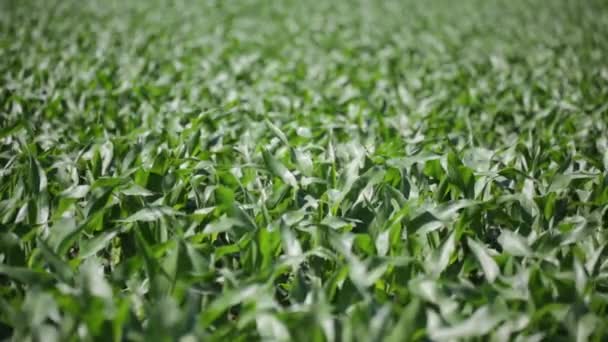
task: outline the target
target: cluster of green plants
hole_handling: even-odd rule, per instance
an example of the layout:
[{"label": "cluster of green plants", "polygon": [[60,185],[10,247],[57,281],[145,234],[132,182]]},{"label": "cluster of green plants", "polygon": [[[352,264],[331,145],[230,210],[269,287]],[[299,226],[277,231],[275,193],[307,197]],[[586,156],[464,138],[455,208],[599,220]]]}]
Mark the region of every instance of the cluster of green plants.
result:
[{"label": "cluster of green plants", "polygon": [[599,0],[470,0],[202,1],[0,0],[0,338],[18,341],[193,341],[202,340],[389,341],[462,340],[525,341],[606,341],[608,331],[608,4]]}]

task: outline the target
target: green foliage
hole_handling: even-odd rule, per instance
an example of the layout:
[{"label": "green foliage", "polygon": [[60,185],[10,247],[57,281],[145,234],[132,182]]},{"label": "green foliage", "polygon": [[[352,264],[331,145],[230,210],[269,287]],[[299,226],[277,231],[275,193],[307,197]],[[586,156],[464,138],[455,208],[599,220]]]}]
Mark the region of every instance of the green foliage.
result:
[{"label": "green foliage", "polygon": [[599,0],[429,1],[194,1],[0,0],[0,337],[20,341],[122,340],[137,341],[249,340],[350,341],[494,340],[499,341],[605,341],[608,330],[608,273],[608,5]]}]

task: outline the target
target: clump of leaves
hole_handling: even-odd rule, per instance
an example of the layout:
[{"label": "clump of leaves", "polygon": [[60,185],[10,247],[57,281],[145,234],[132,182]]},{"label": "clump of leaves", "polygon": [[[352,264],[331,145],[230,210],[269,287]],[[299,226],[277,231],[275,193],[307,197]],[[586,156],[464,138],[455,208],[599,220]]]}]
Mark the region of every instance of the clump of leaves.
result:
[{"label": "clump of leaves", "polygon": [[0,333],[3,339],[26,340],[319,340],[486,340],[605,340],[608,297],[608,63],[608,7],[601,1],[425,1],[232,2],[164,1],[5,1],[0,2]]}]

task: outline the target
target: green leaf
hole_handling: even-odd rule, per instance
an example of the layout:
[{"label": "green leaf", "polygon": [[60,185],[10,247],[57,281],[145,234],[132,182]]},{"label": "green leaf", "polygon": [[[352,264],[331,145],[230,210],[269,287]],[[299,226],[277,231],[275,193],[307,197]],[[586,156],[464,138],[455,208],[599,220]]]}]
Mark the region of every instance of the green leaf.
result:
[{"label": "green leaf", "polygon": [[140,196],[145,197],[154,195],[153,194],[153,193],[145,188],[140,186],[136,184],[133,184],[127,188],[119,191],[121,193],[127,196]]},{"label": "green leaf", "polygon": [[211,303],[205,311],[201,313],[200,320],[200,324],[203,326],[207,326],[218,318],[223,313],[228,309],[233,306],[248,300],[252,300],[259,296],[261,291],[260,287],[255,285],[251,285],[240,288],[223,292],[220,296]]},{"label": "green leaf", "polygon": [[435,277],[438,277],[448,265],[450,261],[452,254],[455,252],[456,248],[455,231],[453,231],[437,250],[435,250],[429,259],[426,264],[428,269],[429,273]]},{"label": "green leaf", "polygon": [[501,245],[504,251],[509,254],[516,256],[520,256],[527,257],[532,256],[533,252],[529,246],[526,240],[520,235],[518,233],[503,229],[499,237],[498,236],[498,241]]},{"label": "green leaf", "polygon": [[289,140],[285,134],[275,125],[267,119],[265,119],[265,123],[267,127],[271,130],[273,134],[281,140],[281,142],[287,146],[289,146]]},{"label": "green leaf", "polygon": [[256,316],[256,322],[258,331],[263,340],[282,341],[290,341],[291,339],[288,331],[286,327],[278,318],[273,315],[263,313]]},{"label": "green leaf", "polygon": [[83,198],[88,194],[90,187],[87,185],[77,185],[63,191],[60,195],[61,196],[67,198],[75,199],[79,199]]},{"label": "green leaf", "polygon": [[498,275],[500,274],[500,270],[497,264],[494,260],[489,254],[487,248],[482,244],[470,238],[467,238],[467,243],[469,247],[475,256],[482,268],[486,278],[489,283],[493,283]]},{"label": "green leaf", "polygon": [[52,277],[49,273],[41,271],[31,269],[23,267],[15,267],[7,265],[0,264],[0,274],[4,275],[10,278],[18,281],[28,285],[43,285],[48,284],[52,281]]},{"label": "green leaf", "polygon": [[405,308],[399,316],[399,321],[395,324],[393,329],[387,337],[387,341],[393,342],[397,342],[411,340],[413,335],[416,330],[416,322],[418,321],[421,310],[421,304],[419,300],[414,298]]},{"label": "green leaf", "polygon": [[312,160],[309,154],[299,149],[294,149],[295,160],[299,170],[301,171],[303,175],[311,177],[313,174],[313,168],[314,168]]},{"label": "green leaf", "polygon": [[90,239],[80,242],[79,255],[80,259],[85,259],[96,254],[107,246],[113,238],[117,236],[118,231],[106,231]]},{"label": "green leaf", "polygon": [[268,151],[264,149],[263,154],[264,162],[271,172],[273,174],[281,179],[285,183],[295,188],[298,186],[297,181],[294,175],[281,163],[272,156]]},{"label": "green leaf", "polygon": [[65,262],[56,254],[53,251],[45,242],[38,238],[37,244],[44,258],[53,270],[59,277],[62,281],[66,282],[70,282],[74,275],[72,270],[69,265]]},{"label": "green leaf", "polygon": [[0,139],[2,139],[16,133],[20,130],[25,126],[23,121],[20,120],[11,125],[0,128]]},{"label": "green leaf", "polygon": [[126,223],[141,222],[151,222],[156,221],[164,217],[176,215],[176,212],[172,209],[168,207],[151,207],[145,208],[140,210],[127,218],[123,220],[118,221]]},{"label": "green leaf", "polygon": [[478,309],[468,318],[450,326],[427,328],[431,339],[440,341],[445,340],[451,340],[484,336],[491,332],[496,325],[505,319],[502,316],[492,312],[488,306],[483,306]]},{"label": "green leaf", "polygon": [[79,227],[76,223],[75,219],[71,217],[63,217],[52,225],[53,226],[49,229],[50,233],[47,242],[52,249],[59,254],[63,254],[65,252],[61,247],[66,245],[67,240],[79,231]]}]

